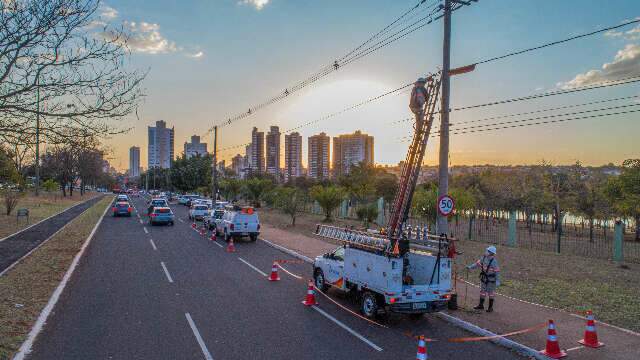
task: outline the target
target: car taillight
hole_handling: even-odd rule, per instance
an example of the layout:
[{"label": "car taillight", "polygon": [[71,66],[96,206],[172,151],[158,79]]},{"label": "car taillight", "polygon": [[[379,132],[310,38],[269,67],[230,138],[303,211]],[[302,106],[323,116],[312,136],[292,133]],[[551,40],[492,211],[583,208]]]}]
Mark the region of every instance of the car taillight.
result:
[{"label": "car taillight", "polygon": [[234,230],[234,224],[230,224],[230,230]]},{"label": "car taillight", "polygon": [[152,217],[156,217],[158,215],[154,213],[153,213],[149,215]]},{"label": "car taillight", "polygon": [[390,304],[394,304],[397,300],[396,298],[390,298],[389,301]]}]

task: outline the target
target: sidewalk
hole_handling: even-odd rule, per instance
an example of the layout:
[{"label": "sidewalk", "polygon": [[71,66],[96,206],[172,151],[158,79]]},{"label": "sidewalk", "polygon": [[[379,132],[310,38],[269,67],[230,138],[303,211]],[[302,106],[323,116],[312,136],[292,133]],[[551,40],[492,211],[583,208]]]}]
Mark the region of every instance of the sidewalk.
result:
[{"label": "sidewalk", "polygon": [[[461,310],[453,311],[448,311],[449,314],[497,334],[507,333],[531,327],[551,319],[556,323],[559,343],[562,349],[570,349],[568,358],[591,360],[609,359],[614,360],[635,360],[640,359],[640,334],[598,323],[596,313],[596,324],[599,340],[606,345],[598,349],[585,348],[580,346],[577,341],[582,339],[585,328],[586,320],[577,315],[535,304],[529,303],[500,295],[496,296],[495,311],[489,314],[471,309],[478,303],[478,287],[458,280],[458,303]],[[311,235],[307,236],[292,233],[262,224],[262,237],[272,242],[312,258],[334,249],[336,246]],[[543,349],[546,341],[546,328],[535,332],[509,337],[509,339],[534,349]],[[468,297],[465,304],[465,290]],[[469,279],[474,281],[475,277]]]}]

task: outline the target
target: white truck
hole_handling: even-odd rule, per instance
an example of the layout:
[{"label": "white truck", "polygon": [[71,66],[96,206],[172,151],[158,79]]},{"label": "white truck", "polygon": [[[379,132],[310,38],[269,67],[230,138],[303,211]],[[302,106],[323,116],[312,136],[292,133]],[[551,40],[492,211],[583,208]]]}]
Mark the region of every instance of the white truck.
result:
[{"label": "white truck", "polygon": [[425,313],[439,311],[446,308],[452,292],[452,261],[446,257],[447,250],[437,251],[440,255],[423,250],[427,247],[418,245],[414,246],[401,257],[388,256],[378,245],[384,245],[385,240],[381,238],[371,238],[368,234],[345,230],[350,235],[345,235],[337,229],[324,225],[319,225],[318,229],[319,235],[341,241],[345,244],[333,251],[317,257],[314,262],[314,278],[315,286],[325,292],[331,287],[348,293],[360,302],[360,311],[366,317],[373,318],[381,313],[392,312],[408,314],[412,317],[420,317]]}]

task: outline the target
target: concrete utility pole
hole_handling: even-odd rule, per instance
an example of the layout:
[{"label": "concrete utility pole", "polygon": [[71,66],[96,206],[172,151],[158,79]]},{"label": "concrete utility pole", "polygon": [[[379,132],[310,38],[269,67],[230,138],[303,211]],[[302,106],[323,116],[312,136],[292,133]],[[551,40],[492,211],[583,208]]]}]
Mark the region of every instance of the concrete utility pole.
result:
[{"label": "concrete utility pole", "polygon": [[[443,60],[441,84],[442,84],[441,111],[440,139],[439,156],[439,181],[438,192],[439,196],[448,195],[448,182],[449,140],[449,111],[450,81],[450,49],[451,27],[451,14],[452,0],[445,0],[444,5],[444,28],[443,51]],[[448,222],[447,217],[438,213],[436,230],[438,234],[448,234]]]},{"label": "concrete utility pole", "polygon": [[217,199],[218,188],[217,177],[217,126],[214,126],[213,131],[214,129],[213,151],[213,162],[212,185],[212,199],[215,206],[215,202]]},{"label": "concrete utility pole", "polygon": [[40,163],[39,159],[40,153],[39,151],[40,147],[40,100],[39,79],[39,75],[36,79],[36,87],[37,85],[36,92],[37,102],[36,125],[36,133],[35,156],[35,195],[37,196],[39,195],[40,179]]}]

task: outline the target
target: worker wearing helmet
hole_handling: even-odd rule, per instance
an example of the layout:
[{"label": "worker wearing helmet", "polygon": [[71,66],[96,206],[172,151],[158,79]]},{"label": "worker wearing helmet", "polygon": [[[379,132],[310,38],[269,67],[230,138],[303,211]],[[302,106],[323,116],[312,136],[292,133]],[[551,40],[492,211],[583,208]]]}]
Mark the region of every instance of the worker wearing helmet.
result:
[{"label": "worker wearing helmet", "polygon": [[480,280],[481,284],[480,293],[480,303],[473,309],[480,310],[484,309],[485,296],[489,296],[489,304],[486,312],[492,312],[493,308],[495,292],[496,287],[500,285],[499,275],[500,271],[497,259],[495,258],[496,250],[495,246],[489,246],[483,256],[474,263],[468,266],[467,269],[471,269],[480,268]]},{"label": "worker wearing helmet", "polygon": [[412,112],[416,115],[422,116],[427,97],[427,91],[425,87],[426,83],[426,79],[421,77],[417,79],[412,90],[410,100],[409,107]]}]

